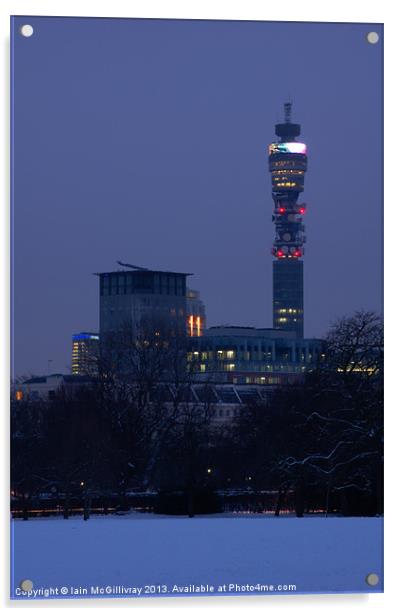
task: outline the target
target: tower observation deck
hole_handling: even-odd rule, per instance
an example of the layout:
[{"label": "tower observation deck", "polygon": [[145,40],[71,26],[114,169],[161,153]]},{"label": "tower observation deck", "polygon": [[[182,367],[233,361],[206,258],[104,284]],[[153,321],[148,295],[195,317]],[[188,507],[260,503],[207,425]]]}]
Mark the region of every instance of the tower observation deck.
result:
[{"label": "tower observation deck", "polygon": [[272,219],[275,225],[275,238],[272,249],[273,260],[273,328],[295,331],[299,338],[304,337],[303,273],[303,261],[305,237],[304,232],[303,216],[306,210],[306,204],[298,203],[299,195],[304,189],[304,178],[307,167],[307,146],[295,139],[300,136],[301,126],[291,122],[291,103],[284,103],[285,122],[275,125],[275,132],[280,141],[269,144],[269,169],[271,173],[274,208]]}]

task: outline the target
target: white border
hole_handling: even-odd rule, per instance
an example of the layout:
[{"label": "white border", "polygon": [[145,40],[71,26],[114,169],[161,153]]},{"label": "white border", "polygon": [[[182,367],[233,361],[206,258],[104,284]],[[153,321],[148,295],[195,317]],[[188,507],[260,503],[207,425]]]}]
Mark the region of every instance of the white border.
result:
[{"label": "white border", "polygon": [[8,431],[9,333],[8,285],[9,277],[9,215],[9,166],[8,162],[9,110],[8,96],[9,90],[9,18],[10,14],[27,15],[182,18],[195,19],[241,19],[250,20],[364,22],[385,24],[385,134],[387,146],[385,150],[385,193],[386,197],[385,220],[385,275],[386,365],[386,472],[385,565],[385,593],[381,595],[325,595],[266,597],[236,597],[189,599],[152,599],[133,603],[127,600],[75,601],[19,602],[7,603],[14,609],[37,608],[78,610],[129,608],[151,610],[207,610],[214,613],[226,610],[235,614],[247,609],[257,613],[272,609],[280,613],[313,614],[332,614],[346,608],[356,613],[368,614],[379,610],[385,613],[396,604],[397,577],[399,548],[398,533],[400,509],[399,505],[398,466],[399,412],[396,393],[396,342],[398,338],[400,300],[398,296],[400,243],[398,237],[400,201],[398,197],[399,155],[396,145],[400,144],[397,93],[399,45],[398,22],[394,2],[360,1],[337,0],[333,3],[307,0],[236,0],[168,1],[163,0],[131,1],[48,0],[20,1],[2,0],[0,7],[1,70],[0,83],[5,94],[1,98],[1,135],[7,135],[0,150],[0,186],[4,186],[2,214],[2,255],[0,268],[2,287],[6,291],[0,304],[3,329],[2,340],[8,343],[3,345],[0,357],[0,375],[2,390],[2,435],[4,471],[1,476],[3,486],[0,512],[2,536],[2,603],[6,604],[9,586],[7,572],[9,568],[7,547],[8,523]]}]

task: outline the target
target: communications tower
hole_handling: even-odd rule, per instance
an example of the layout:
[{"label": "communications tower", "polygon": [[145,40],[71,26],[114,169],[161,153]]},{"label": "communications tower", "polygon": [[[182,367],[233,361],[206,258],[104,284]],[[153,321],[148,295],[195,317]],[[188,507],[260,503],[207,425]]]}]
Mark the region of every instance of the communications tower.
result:
[{"label": "communications tower", "polygon": [[273,328],[294,331],[299,338],[304,338],[303,272],[303,261],[305,237],[304,232],[303,216],[306,210],[306,204],[298,203],[299,195],[304,189],[304,178],[307,167],[307,146],[296,140],[301,131],[301,126],[291,122],[292,103],[284,103],[284,123],[275,124],[275,133],[280,140],[269,145],[269,169],[271,173],[274,210],[272,219],[275,225],[275,238],[272,251],[274,257],[273,266]]}]

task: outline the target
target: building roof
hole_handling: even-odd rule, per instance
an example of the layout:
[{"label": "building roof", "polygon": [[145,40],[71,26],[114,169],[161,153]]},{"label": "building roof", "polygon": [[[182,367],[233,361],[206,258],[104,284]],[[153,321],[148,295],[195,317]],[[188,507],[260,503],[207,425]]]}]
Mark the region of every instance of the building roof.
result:
[{"label": "building roof", "polygon": [[133,269],[126,268],[124,269],[120,269],[107,272],[101,272],[93,273],[93,275],[99,276],[117,274],[125,273],[129,273],[137,275],[142,275],[146,273],[157,274],[168,274],[177,275],[192,276],[194,273],[180,272],[168,271],[162,270],[140,269],[137,270]]},{"label": "building roof", "polygon": [[313,338],[299,338],[295,331],[276,329],[278,328],[261,328],[241,326],[222,325],[218,326],[213,326],[204,330],[203,336],[195,340],[201,340],[205,338],[230,338],[234,337],[241,338],[264,338],[269,339],[294,341],[297,343],[305,342],[306,343],[321,343],[323,339]]},{"label": "building roof", "polygon": [[291,339],[296,337],[296,333],[293,331],[281,330],[273,328],[261,328],[242,326],[221,325],[219,326],[212,326],[204,331],[204,337],[224,337],[228,336],[241,337],[255,337],[259,338],[263,337],[268,338],[280,338]]},{"label": "building roof", "polygon": [[73,334],[72,337],[74,341],[85,340],[99,340],[99,335],[98,333],[90,332],[79,332],[81,333]]},{"label": "building roof", "polygon": [[37,377],[33,377],[23,382],[22,384],[26,385],[43,383],[47,383],[48,379],[56,377],[63,380],[66,383],[71,383],[88,382],[93,380],[93,378],[89,376],[83,375],[79,375],[55,373],[55,374]]},{"label": "building roof", "polygon": [[23,384],[30,384],[41,383],[45,383],[47,379],[47,377],[33,377],[29,379],[24,381],[23,380]]},{"label": "building roof", "polygon": [[75,383],[84,382],[90,382],[96,380],[92,377],[88,375],[81,375],[69,374],[67,375],[63,375],[63,378],[64,382],[68,383],[72,383],[77,382]]}]

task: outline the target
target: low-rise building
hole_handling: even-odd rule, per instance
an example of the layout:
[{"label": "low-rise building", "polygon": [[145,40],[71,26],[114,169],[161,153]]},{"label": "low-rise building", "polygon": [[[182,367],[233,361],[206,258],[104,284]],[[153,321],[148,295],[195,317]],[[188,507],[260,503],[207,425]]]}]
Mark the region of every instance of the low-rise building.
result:
[{"label": "low-rise building", "polygon": [[[174,384],[167,382],[160,382],[152,389],[148,397],[148,404],[162,404],[166,409],[176,405],[176,400],[180,401],[181,411],[185,408],[196,408],[200,411],[206,408],[213,423],[217,425],[232,421],[237,417],[242,409],[250,404],[255,405],[265,403],[273,393],[275,387],[239,385],[233,385],[225,383],[207,383],[200,381],[187,382],[178,389]],[[32,401],[51,402],[63,389],[68,394],[72,394],[83,387],[89,387],[96,383],[95,379],[83,376],[55,374],[46,376],[33,377],[19,384],[15,390],[15,397],[17,401]]]},{"label": "low-rise building", "polygon": [[321,356],[323,344],[322,340],[298,338],[294,332],[268,328],[241,327],[231,326],[217,326],[205,330],[202,337],[189,339],[188,361],[192,368],[192,372],[199,373],[209,380],[239,384],[281,385],[294,383],[302,380],[302,375],[316,367]]},{"label": "low-rise building", "polygon": [[37,401],[50,401],[54,399],[57,393],[63,389],[68,393],[73,393],[83,387],[92,385],[95,379],[87,375],[78,375],[52,374],[45,376],[35,376],[22,382],[15,386],[15,399],[18,401],[26,400]]}]

